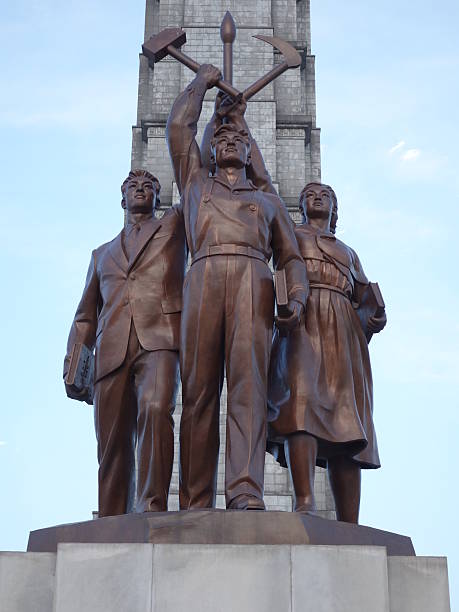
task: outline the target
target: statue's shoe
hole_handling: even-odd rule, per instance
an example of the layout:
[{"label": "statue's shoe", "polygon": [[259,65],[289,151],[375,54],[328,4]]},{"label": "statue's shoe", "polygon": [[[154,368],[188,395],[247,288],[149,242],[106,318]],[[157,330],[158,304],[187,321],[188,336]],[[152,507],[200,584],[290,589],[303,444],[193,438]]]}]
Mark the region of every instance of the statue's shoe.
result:
[{"label": "statue's shoe", "polygon": [[323,518],[318,512],[307,507],[303,508],[304,507],[298,507],[300,508],[294,510],[294,512],[298,512],[300,513],[307,514],[307,515],[319,518]]},{"label": "statue's shoe", "polygon": [[242,494],[233,499],[230,503],[228,507],[229,510],[256,510],[263,511],[266,509],[263,500],[251,495]]},{"label": "statue's shoe", "polygon": [[294,509],[295,512],[306,512],[314,515],[316,510],[315,500],[314,500],[313,496],[309,496],[305,497],[300,497],[296,499],[296,503]]}]

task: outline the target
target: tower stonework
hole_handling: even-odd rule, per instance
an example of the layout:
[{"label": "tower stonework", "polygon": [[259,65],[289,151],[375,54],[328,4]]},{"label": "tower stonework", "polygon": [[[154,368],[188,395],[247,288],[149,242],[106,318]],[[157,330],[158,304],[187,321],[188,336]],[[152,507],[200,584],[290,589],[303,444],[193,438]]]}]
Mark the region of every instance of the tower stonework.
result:
[{"label": "tower stonework", "polygon": [[[280,37],[296,47],[302,56],[301,69],[288,71],[256,95],[248,105],[246,117],[252,133],[260,148],[273,181],[294,220],[299,220],[298,195],[308,181],[320,181],[320,130],[316,126],[315,60],[311,52],[310,0],[166,0],[146,0],[145,40],[167,27],[183,27],[187,34],[187,41],[182,50],[200,63],[210,63],[223,67],[220,25],[226,10],[230,11],[237,25],[237,36],[234,45],[233,83],[241,91],[282,61],[280,54],[267,44],[252,37],[257,34]],[[133,127],[132,168],[146,168],[158,177],[161,183],[161,207],[166,208],[179,200],[165,137],[166,121],[173,102],[195,75],[169,56],[150,69],[146,58],[140,55],[137,124]],[[287,471],[279,467],[270,456],[266,455],[265,478],[265,502],[268,509],[292,510],[292,490]],[[325,471],[317,468],[315,491],[319,514],[325,517],[334,517],[334,506]],[[218,481],[217,507],[224,507],[224,456],[226,405],[226,388],[222,395],[221,425],[221,442]],[[178,509],[178,435],[182,401],[179,396],[175,415],[176,429],[175,459],[169,503],[169,510]],[[216,89],[207,92],[198,129],[198,143],[212,114]]]}]

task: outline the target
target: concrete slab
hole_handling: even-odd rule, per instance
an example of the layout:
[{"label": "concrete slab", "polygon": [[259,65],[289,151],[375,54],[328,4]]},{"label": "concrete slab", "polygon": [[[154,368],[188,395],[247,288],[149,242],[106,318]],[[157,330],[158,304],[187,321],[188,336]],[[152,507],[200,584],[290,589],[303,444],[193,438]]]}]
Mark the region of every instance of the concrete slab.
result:
[{"label": "concrete slab", "polygon": [[290,546],[241,546],[221,545],[217,546],[195,545],[155,545],[153,567],[153,603],[152,612],[233,612],[291,612],[290,551]]},{"label": "concrete slab", "polygon": [[389,612],[389,604],[386,549],[380,547],[348,546],[292,546],[292,612]]},{"label": "concrete slab", "polygon": [[389,592],[390,596],[390,612],[450,612],[450,605],[447,560],[442,557],[399,557],[388,559]]},{"label": "concrete slab", "polygon": [[145,544],[59,544],[57,556],[55,606],[54,612],[150,612],[151,608],[153,546]]},{"label": "concrete slab", "polygon": [[56,559],[56,555],[51,553],[1,552],[0,557],[0,611],[5,612],[52,612],[53,608],[54,586]]}]

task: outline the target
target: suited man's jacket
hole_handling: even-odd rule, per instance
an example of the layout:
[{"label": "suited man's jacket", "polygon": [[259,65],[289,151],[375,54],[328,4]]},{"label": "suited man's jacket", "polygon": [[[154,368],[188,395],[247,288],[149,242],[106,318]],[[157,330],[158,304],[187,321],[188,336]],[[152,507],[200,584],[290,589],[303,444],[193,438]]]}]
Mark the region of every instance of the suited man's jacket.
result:
[{"label": "suited man's jacket", "polygon": [[117,369],[125,359],[132,321],[141,345],[145,350],[179,350],[180,319],[182,306],[182,288],[187,255],[183,221],[174,206],[161,219],[152,219],[143,223],[139,232],[134,253],[128,261],[122,245],[122,231],[116,238],[93,251],[84,290],[70,331],[64,365],[64,376],[68,368],[69,358],[74,342],[81,342],[91,349],[95,348],[95,382]]}]

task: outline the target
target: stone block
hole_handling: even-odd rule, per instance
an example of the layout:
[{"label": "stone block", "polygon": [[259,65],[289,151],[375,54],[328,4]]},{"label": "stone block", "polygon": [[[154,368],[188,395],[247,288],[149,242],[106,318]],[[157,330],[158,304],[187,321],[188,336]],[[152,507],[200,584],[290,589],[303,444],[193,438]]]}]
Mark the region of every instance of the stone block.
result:
[{"label": "stone block", "polygon": [[176,612],[180,611],[195,612],[260,612],[290,612],[290,546],[230,546],[156,545],[154,551],[153,574],[153,601],[152,612]]},{"label": "stone block", "polygon": [[450,612],[447,560],[441,557],[388,557],[388,568],[390,604],[390,612]]},{"label": "stone block", "polygon": [[389,612],[389,604],[386,551],[383,547],[359,546],[292,546],[292,612],[339,612]]},{"label": "stone block", "polygon": [[54,612],[80,612],[84,611],[99,612],[149,612],[151,608],[153,546],[149,544],[59,544],[57,556],[55,605]]},{"label": "stone block", "polygon": [[295,41],[297,38],[297,17],[296,0],[275,0],[271,2],[271,9],[275,36],[289,40]]},{"label": "stone block", "polygon": [[56,562],[56,555],[51,553],[1,552],[0,557],[0,608],[2,612],[53,612],[54,583]]},{"label": "stone block", "polygon": [[219,27],[222,19],[226,11],[230,11],[238,26],[243,26],[256,25],[262,27],[271,27],[271,0],[255,0],[251,2],[241,2],[241,0],[183,0],[184,8],[184,22],[186,27],[194,26],[203,23]]},{"label": "stone block", "polygon": [[[447,563],[445,558],[395,556],[388,557],[384,546],[364,545],[300,545],[275,542],[275,537],[268,543],[244,544],[212,543],[222,538],[202,538],[202,543],[185,543],[190,538],[180,537],[181,543],[79,544],[71,543],[59,545],[56,564],[56,553],[0,553],[0,612],[126,612],[192,612],[196,611],[281,612],[450,612]],[[238,534],[247,533],[238,541],[251,540],[246,535],[257,531],[257,520],[249,525],[238,524]],[[223,520],[215,532],[219,534],[224,523],[240,513],[218,513]],[[193,513],[199,524],[207,513]],[[277,523],[285,518],[285,513],[277,513]],[[124,524],[123,533],[130,532],[129,525]],[[370,542],[375,539],[374,534],[368,534]],[[169,538],[159,537],[165,543]]]}]

